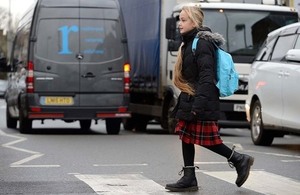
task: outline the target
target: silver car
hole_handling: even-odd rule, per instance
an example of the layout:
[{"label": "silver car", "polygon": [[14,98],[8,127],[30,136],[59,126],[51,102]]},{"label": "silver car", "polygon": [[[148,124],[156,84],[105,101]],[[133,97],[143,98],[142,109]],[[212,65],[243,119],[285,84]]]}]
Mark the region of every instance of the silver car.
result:
[{"label": "silver car", "polygon": [[273,141],[274,137],[282,137],[286,134],[291,132],[299,134],[300,132],[300,100],[299,102],[300,93],[300,23],[294,23],[281,28],[269,33],[263,45],[257,55],[252,65],[251,72],[249,76],[249,94],[246,104],[247,119],[250,123],[252,141],[256,145],[271,145]]}]

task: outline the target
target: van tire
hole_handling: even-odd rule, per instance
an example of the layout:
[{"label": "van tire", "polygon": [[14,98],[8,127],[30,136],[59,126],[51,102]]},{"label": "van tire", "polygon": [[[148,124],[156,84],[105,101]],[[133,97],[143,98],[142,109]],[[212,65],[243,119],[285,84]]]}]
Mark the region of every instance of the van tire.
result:
[{"label": "van tire", "polygon": [[24,116],[22,111],[20,111],[19,120],[19,129],[20,133],[24,134],[31,133],[32,131],[32,120],[25,117]]},{"label": "van tire", "polygon": [[133,122],[132,118],[125,118],[122,120],[123,128],[128,131],[132,131],[134,128],[134,120]]},{"label": "van tire", "polygon": [[90,130],[91,124],[91,120],[80,120],[79,123],[80,121],[80,126],[81,130]]},{"label": "van tire", "polygon": [[168,120],[168,133],[171,134],[177,134],[175,133],[175,129],[177,122],[178,121],[174,118],[169,117]]},{"label": "van tire", "polygon": [[11,128],[16,129],[17,125],[17,119],[12,118],[9,113],[8,106],[6,108],[6,122],[7,128]]},{"label": "van tire", "polygon": [[111,135],[115,135],[119,134],[121,126],[121,119],[119,118],[108,118],[105,120],[106,124],[106,128],[107,134]]}]

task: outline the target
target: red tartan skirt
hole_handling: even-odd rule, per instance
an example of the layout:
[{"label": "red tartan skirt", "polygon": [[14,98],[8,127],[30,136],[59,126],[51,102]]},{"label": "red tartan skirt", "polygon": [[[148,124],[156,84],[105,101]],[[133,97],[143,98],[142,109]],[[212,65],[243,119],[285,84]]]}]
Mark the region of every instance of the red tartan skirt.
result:
[{"label": "red tartan skirt", "polygon": [[215,121],[203,121],[191,122],[187,122],[183,120],[179,120],[176,125],[175,130],[176,133],[179,134],[179,138],[184,142],[190,144],[195,144],[203,146],[211,146],[220,144],[223,142],[221,138],[220,139],[220,135],[218,127],[218,123]]}]

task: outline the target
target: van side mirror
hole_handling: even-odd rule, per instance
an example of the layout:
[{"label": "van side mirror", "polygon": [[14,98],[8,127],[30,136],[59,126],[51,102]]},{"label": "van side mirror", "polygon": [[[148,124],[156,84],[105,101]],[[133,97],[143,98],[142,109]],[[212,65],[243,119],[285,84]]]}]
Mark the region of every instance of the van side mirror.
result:
[{"label": "van side mirror", "polygon": [[166,30],[165,28],[166,39],[176,40],[175,39],[176,33],[176,18],[172,17],[171,18],[167,18],[166,21]]},{"label": "van side mirror", "polygon": [[285,59],[288,61],[293,61],[300,62],[300,49],[291,49],[290,51],[289,49],[285,56]]}]

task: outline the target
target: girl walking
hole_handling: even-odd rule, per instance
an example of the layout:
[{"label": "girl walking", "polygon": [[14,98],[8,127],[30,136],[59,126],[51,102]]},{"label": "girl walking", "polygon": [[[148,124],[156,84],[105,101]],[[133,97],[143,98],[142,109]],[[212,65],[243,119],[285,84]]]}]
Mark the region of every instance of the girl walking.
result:
[{"label": "girl walking", "polygon": [[[253,164],[254,158],[248,155],[239,153],[224,145],[219,133],[218,125],[219,113],[219,91],[215,84],[216,78],[216,60],[214,43],[217,45],[223,45],[225,41],[223,37],[217,33],[212,33],[209,28],[203,26],[204,15],[200,7],[194,6],[187,6],[182,8],[179,17],[179,30],[182,37],[182,43],[179,49],[177,61],[175,67],[174,85],[180,89],[181,93],[178,99],[178,103],[175,117],[178,121],[175,130],[177,132],[182,143],[182,150],[184,165],[183,169],[184,175],[177,182],[166,185],[166,189],[176,192],[187,191],[198,191],[198,186],[195,174],[194,158],[195,154],[195,145],[200,145],[226,158],[230,164],[236,168],[237,174],[236,184],[238,187],[242,186],[249,176],[250,168]],[[192,47],[192,43],[195,36],[199,37],[196,53],[193,56]]]}]

